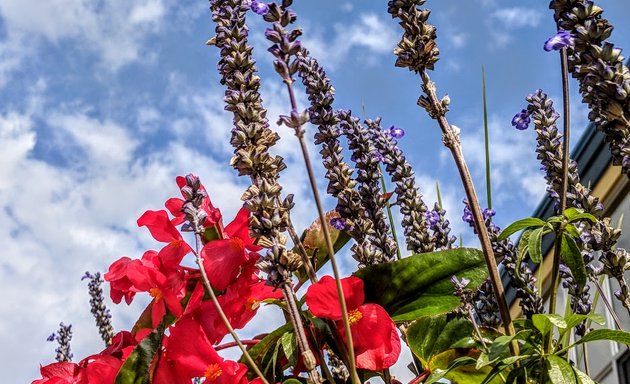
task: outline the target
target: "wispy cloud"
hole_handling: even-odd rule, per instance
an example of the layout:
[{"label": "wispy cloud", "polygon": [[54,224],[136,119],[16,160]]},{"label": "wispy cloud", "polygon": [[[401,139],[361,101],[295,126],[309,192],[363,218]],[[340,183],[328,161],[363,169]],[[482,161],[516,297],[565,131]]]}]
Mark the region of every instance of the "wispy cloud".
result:
[{"label": "wispy cloud", "polygon": [[315,58],[322,61],[327,68],[333,69],[346,59],[349,54],[355,49],[363,49],[362,56],[368,59],[370,55],[375,56],[392,52],[397,42],[398,36],[394,25],[382,17],[371,13],[363,13],[358,15],[358,20],[348,25],[338,24],[334,26],[333,38],[328,40],[323,35],[322,30],[312,29],[303,40],[304,44]]},{"label": "wispy cloud", "polygon": [[[77,40],[85,50],[98,54],[105,69],[115,70],[146,55],[149,51],[143,44],[148,36],[161,28],[167,6],[164,0],[146,0],[139,2],[131,2],[120,0],[101,2],[94,0],[54,0],[41,2],[36,0],[4,0],[0,6],[0,13],[8,32],[6,39],[1,44],[14,48],[19,42],[28,42],[27,46],[32,46],[40,42],[59,43],[67,39]],[[0,76],[4,67],[16,67],[16,61],[0,60]]]},{"label": "wispy cloud", "polygon": [[541,22],[543,15],[539,10],[523,7],[513,7],[509,8],[502,8],[497,10],[492,13],[492,18],[499,22],[507,29],[515,29],[527,27],[537,27]]}]

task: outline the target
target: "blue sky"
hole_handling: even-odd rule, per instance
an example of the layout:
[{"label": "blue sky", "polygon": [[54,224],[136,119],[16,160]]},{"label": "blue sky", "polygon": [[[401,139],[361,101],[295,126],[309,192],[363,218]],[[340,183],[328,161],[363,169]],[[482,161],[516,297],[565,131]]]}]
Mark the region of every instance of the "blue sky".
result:
[{"label": "blue sky", "polygon": [[[215,202],[229,218],[241,204],[238,198],[247,184],[227,165],[232,151],[228,144],[231,116],[222,109],[223,89],[216,71],[217,49],[203,45],[213,32],[207,1],[143,0],[3,0],[0,4],[0,238],[3,248],[0,258],[0,362],[6,383],[29,382],[37,376],[38,364],[52,362],[55,346],[44,341],[60,321],[73,324],[75,332],[73,347],[77,360],[101,347],[89,311],[85,283],[79,280],[85,271],[103,271],[122,254],[138,258],[144,250],[157,246],[146,232],[137,228],[134,221],[147,209],[159,209],[166,198],[177,194],[174,176],[191,172],[200,175]],[[532,212],[543,194],[543,178],[535,158],[533,131],[518,132],[510,127],[510,118],[524,106],[524,96],[541,87],[557,100],[560,93],[558,54],[543,52],[542,43],[556,30],[546,2],[499,0],[433,0],[425,5],[433,10],[430,21],[437,26],[441,57],[432,76],[441,94],[448,93],[452,99],[449,121],[461,128],[463,144],[480,196],[484,198],[481,92],[481,65],[486,67],[493,164],[493,203],[501,226]],[[399,143],[415,168],[417,178],[429,206],[435,201],[435,183],[439,181],[453,231],[474,246],[474,239],[460,220],[464,195],[448,152],[442,146],[438,127],[415,104],[419,91],[418,78],[406,70],[395,68],[392,51],[400,34],[398,26],[386,13],[386,1],[294,1],[304,33],[303,42],[327,69],[337,91],[336,108],[349,108],[360,114],[364,106],[368,117],[382,116],[385,127],[395,123],[408,133]],[[274,150],[285,157],[290,168],[281,175],[285,191],[297,195],[294,219],[303,229],[315,216],[294,136],[279,127],[282,139]],[[263,81],[263,96],[272,122],[288,109],[287,96],[272,69],[263,34],[264,22],[251,16],[251,36]],[[630,2],[618,0],[597,1],[616,28],[611,40],[621,47],[630,47]],[[116,329],[127,328],[147,299],[139,298],[130,309],[123,305],[112,308]],[[577,137],[585,125],[586,109],[574,95],[572,117]],[[278,314],[266,311],[253,327],[278,318]],[[347,259],[344,270],[351,271],[354,263]],[[306,107],[305,96],[297,100]]]}]

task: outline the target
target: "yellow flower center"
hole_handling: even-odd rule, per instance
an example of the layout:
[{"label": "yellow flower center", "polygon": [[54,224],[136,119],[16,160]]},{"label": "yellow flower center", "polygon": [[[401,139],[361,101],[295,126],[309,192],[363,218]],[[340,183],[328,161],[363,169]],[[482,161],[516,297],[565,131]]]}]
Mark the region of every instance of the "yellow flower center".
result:
[{"label": "yellow flower center", "polygon": [[361,312],[357,309],[356,309],[354,310],[353,310],[348,313],[349,325],[352,326],[358,323],[363,316]]},{"label": "yellow flower center", "polygon": [[252,297],[249,297],[246,301],[246,308],[250,310],[250,311],[254,311],[256,306],[258,302],[259,301]]},{"label": "yellow flower center", "polygon": [[149,294],[154,298],[156,302],[158,302],[162,299],[163,295],[160,289],[154,287],[149,290]]},{"label": "yellow flower center", "polygon": [[216,380],[217,378],[221,376],[222,372],[222,370],[219,364],[215,363],[209,365],[204,375],[207,381],[211,382]]}]

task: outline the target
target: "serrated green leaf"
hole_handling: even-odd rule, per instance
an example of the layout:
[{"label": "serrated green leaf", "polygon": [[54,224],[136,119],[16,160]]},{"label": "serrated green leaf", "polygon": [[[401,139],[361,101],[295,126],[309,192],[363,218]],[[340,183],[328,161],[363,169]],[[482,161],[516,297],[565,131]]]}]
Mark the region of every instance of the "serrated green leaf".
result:
[{"label": "serrated green leaf", "polygon": [[160,347],[164,333],[164,326],[160,325],[142,340],[134,349],[120,369],[115,380],[115,384],[149,384],[150,369],[152,360]]},{"label": "serrated green leaf", "polygon": [[502,231],[497,240],[503,240],[507,238],[511,235],[523,229],[532,227],[536,227],[545,226],[546,222],[538,218],[531,217],[529,218],[521,219],[511,224]]},{"label": "serrated green leaf", "polygon": [[572,367],[567,361],[560,357],[555,355],[549,355],[547,358],[547,372],[548,376],[553,384],[575,384],[577,380],[574,371]]},{"label": "serrated green leaf", "polygon": [[561,237],[561,255],[564,262],[570,270],[577,284],[582,287],[586,284],[587,278],[587,274],[583,258],[579,249],[573,238],[565,233]]},{"label": "serrated green leaf", "polygon": [[360,269],[354,274],[365,281],[364,287],[367,302],[377,303],[385,308],[395,321],[410,321],[423,316],[445,313],[454,309],[459,305],[459,299],[453,295],[454,290],[450,277],[467,278],[470,282],[467,288],[474,289],[486,280],[487,272],[483,254],[479,249],[465,248],[458,248],[449,250],[415,255],[389,263],[378,264]]},{"label": "serrated green leaf", "polygon": [[428,363],[432,356],[451,348],[456,344],[460,343],[463,339],[472,342],[473,327],[471,323],[464,319],[453,318],[449,322],[446,315],[423,317],[413,322],[409,327],[407,331],[407,342],[411,350],[420,360],[424,364]]},{"label": "serrated green leaf", "polygon": [[542,243],[542,238],[544,233],[545,227],[540,227],[533,230],[532,231],[528,239],[528,246],[529,254],[531,259],[534,263],[539,264],[542,260],[542,249],[541,251]]},{"label": "serrated green leaf", "polygon": [[[316,272],[328,261],[328,253],[323,231],[320,220],[316,218],[312,223],[302,234],[300,239],[308,255],[314,263]],[[328,228],[335,253],[345,246],[351,238],[347,232],[338,230],[329,223],[331,219],[341,217],[334,209],[325,213],[325,224]],[[302,265],[295,273],[300,281],[306,281],[308,278],[306,271]],[[299,254],[299,250],[295,247],[293,251]]]}]

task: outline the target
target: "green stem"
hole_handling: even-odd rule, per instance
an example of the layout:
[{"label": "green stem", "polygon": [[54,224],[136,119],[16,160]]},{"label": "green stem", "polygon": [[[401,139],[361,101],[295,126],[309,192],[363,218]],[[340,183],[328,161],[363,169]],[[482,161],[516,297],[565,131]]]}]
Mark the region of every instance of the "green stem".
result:
[{"label": "green stem", "polygon": [[[397,235],[390,204],[387,198],[385,202],[389,221],[393,237],[397,245],[396,250],[396,256],[398,260],[402,259],[400,248]],[[380,163],[378,166],[379,170],[382,190],[383,194],[387,193],[386,185],[382,170]]]}]

